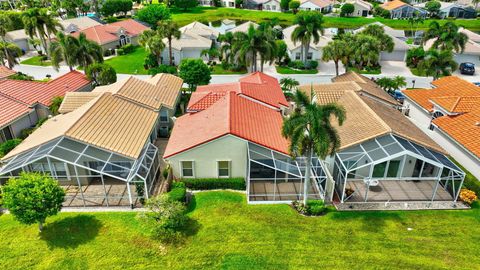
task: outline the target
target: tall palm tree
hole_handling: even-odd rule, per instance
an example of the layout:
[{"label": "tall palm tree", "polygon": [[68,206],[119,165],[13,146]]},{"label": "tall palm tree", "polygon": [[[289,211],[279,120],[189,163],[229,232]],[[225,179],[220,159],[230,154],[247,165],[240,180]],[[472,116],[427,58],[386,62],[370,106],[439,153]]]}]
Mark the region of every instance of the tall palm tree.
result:
[{"label": "tall palm tree", "polygon": [[310,44],[313,40],[314,45],[318,43],[321,35],[323,35],[324,31],[323,24],[323,16],[317,12],[311,11],[305,11],[299,13],[296,15],[293,23],[297,25],[291,35],[291,38],[294,43],[299,42],[302,44],[301,51],[303,60],[305,64],[307,63],[308,49],[309,51]]},{"label": "tall palm tree", "polygon": [[278,49],[277,46],[276,39],[273,27],[268,23],[263,23],[259,25],[256,31],[256,35],[257,35],[260,42],[259,46],[260,64],[260,71],[263,72],[264,63],[269,62],[271,65],[275,61],[277,54]]},{"label": "tall palm tree", "polygon": [[18,63],[17,57],[22,53],[21,47],[20,49],[16,44],[8,42],[0,42],[0,61],[4,66],[5,61],[9,68],[12,68],[15,64],[19,64]]},{"label": "tall palm tree", "polygon": [[234,38],[232,32],[227,32],[224,34],[220,34],[218,38],[218,40],[221,44],[220,51],[220,53],[223,59],[229,64],[233,62],[234,56],[233,50],[232,50]]},{"label": "tall palm tree", "polygon": [[102,47],[93,41],[88,40],[84,33],[80,33],[79,38],[78,36],[77,42],[78,46],[75,55],[76,60],[78,65],[86,70],[88,66],[94,63],[103,63],[103,51]]},{"label": "tall palm tree", "polygon": [[[4,12],[0,13],[0,42],[5,43],[6,43],[5,37],[8,31],[12,30],[12,22],[11,18],[7,15],[8,14]],[[7,46],[2,46],[3,48],[3,54],[7,59],[10,58],[9,53],[9,49],[8,51]],[[5,61],[1,61],[0,65],[5,65]],[[10,68],[13,66],[9,66]]]},{"label": "tall palm tree", "polygon": [[414,16],[408,18],[408,22],[410,26],[413,37],[415,39],[419,24],[423,24],[424,22],[424,18],[420,16],[418,11],[415,11],[413,14]]},{"label": "tall palm tree", "polygon": [[232,48],[235,54],[236,59],[247,66],[250,66],[250,71],[257,71],[257,57],[260,50],[260,37],[257,33],[253,25],[250,26],[246,33],[242,32],[236,32],[234,35],[234,39]]},{"label": "tall palm tree", "polygon": [[62,61],[65,61],[69,67],[72,72],[77,63],[77,59],[76,57],[79,47],[78,41],[75,37],[59,32],[56,36],[56,41],[51,43],[49,48],[51,57],[51,62],[53,67],[58,71]]},{"label": "tall palm tree", "polygon": [[464,51],[466,43],[468,42],[468,36],[460,31],[459,33],[459,28],[456,24],[452,22],[448,22],[441,26],[440,26],[438,22],[434,21],[429,25],[429,29],[425,33],[423,39],[424,45],[428,40],[435,39],[433,43],[431,48],[442,50],[453,50],[458,53],[460,53]]},{"label": "tall palm tree", "polygon": [[32,39],[35,37],[39,38],[42,44],[42,46],[47,55],[49,54],[47,39],[50,40],[50,36],[56,33],[58,28],[63,28],[58,21],[54,16],[54,13],[49,12],[46,8],[31,8],[22,13],[22,20],[24,24],[24,28],[27,35]]},{"label": "tall palm tree", "polygon": [[371,66],[374,64],[378,63],[380,55],[380,50],[381,46],[380,41],[376,38],[370,35],[362,34],[356,34],[353,45],[354,54],[353,58],[357,66],[357,68],[362,69],[365,67]]},{"label": "tall palm tree", "polygon": [[454,60],[452,51],[441,51],[432,49],[427,51],[424,59],[418,65],[421,70],[424,70],[427,76],[432,76],[434,80],[438,79],[441,76],[448,76],[452,74],[456,70],[458,66]]},{"label": "tall palm tree", "polygon": [[177,24],[174,22],[170,20],[166,20],[164,21],[160,21],[158,22],[157,31],[162,34],[163,37],[167,38],[168,42],[169,56],[169,61],[170,65],[173,65],[172,52],[172,41],[174,38],[178,40],[181,36],[181,33]]},{"label": "tall palm tree", "polygon": [[334,115],[341,126],[346,118],[346,114],[345,110],[342,106],[335,104],[319,105],[314,101],[313,90],[310,99],[303,91],[297,91],[294,98],[297,108],[294,113],[284,120],[282,128],[282,135],[286,138],[290,140],[289,152],[292,157],[304,156],[306,159],[306,168],[303,192],[303,200],[305,205],[307,203],[309,182],[310,182],[311,166],[312,155],[315,155],[324,160],[328,155],[332,155],[340,148],[340,138],[336,129],[332,125],[331,120]]},{"label": "tall palm tree", "polygon": [[336,74],[337,77],[339,74],[339,62],[343,62],[346,56],[348,44],[344,41],[340,39],[337,39],[330,42],[323,48],[322,53],[322,60],[327,62],[332,60],[335,64],[335,68]]},{"label": "tall palm tree", "polygon": [[166,44],[163,43],[163,37],[160,33],[160,32],[153,30],[146,30],[140,35],[139,40],[139,44],[143,46],[144,47],[146,51],[155,56],[159,65],[163,63],[162,62],[161,56]]}]

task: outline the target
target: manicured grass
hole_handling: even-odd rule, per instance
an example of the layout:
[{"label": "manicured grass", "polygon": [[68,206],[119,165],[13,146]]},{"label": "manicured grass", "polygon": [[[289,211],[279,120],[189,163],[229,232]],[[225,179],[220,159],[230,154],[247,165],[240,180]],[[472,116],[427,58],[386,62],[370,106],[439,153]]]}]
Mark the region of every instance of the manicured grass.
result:
[{"label": "manicured grass", "polygon": [[148,74],[148,71],[144,69],[144,59],[147,53],[143,47],[137,46],[133,52],[125,55],[116,56],[105,61],[105,63],[110,65],[115,69],[117,73],[124,74]]},{"label": "manicured grass", "polygon": [[314,218],[299,216],[289,205],[247,205],[243,195],[230,192],[205,192],[196,194],[189,213],[191,220],[186,241],[175,246],[163,246],[145,236],[134,213],[66,213],[48,219],[45,230],[40,236],[37,232],[37,225],[25,226],[14,221],[10,215],[0,216],[0,269],[128,269],[132,268],[141,269],[475,269],[480,263],[478,237],[480,233],[480,209],[448,211],[374,212],[330,212],[326,216]]},{"label": "manicured grass", "polygon": [[[174,8],[171,9],[173,19],[182,26],[194,21],[208,22],[226,19],[245,20],[249,20],[259,22],[268,21],[274,18],[278,19],[280,24],[287,25],[291,25],[293,21],[294,15],[291,13],[283,13],[238,9],[206,7],[196,7],[185,12],[185,11]],[[409,29],[411,28],[407,20],[396,20],[380,18],[348,17],[329,17],[325,16],[324,19],[325,23],[325,27],[352,28],[357,28],[363,25],[377,21],[378,21],[396,29]],[[454,21],[455,23],[471,30],[480,30],[480,22],[478,19],[472,20],[467,20],[459,19]],[[435,20],[425,20],[425,22],[419,26],[419,30],[428,28],[429,24]],[[443,24],[449,20],[437,20],[441,24]]]},{"label": "manicured grass", "polygon": [[423,70],[416,68],[409,68],[413,75],[417,76],[426,77],[427,77],[427,76]]},{"label": "manicured grass", "polygon": [[44,66],[51,66],[51,61],[49,60],[45,61],[41,61],[42,57],[43,56],[34,56],[25,60],[21,61],[21,64],[29,65]]},{"label": "manicured grass", "polygon": [[289,67],[285,66],[276,66],[276,71],[280,74],[314,74],[318,73],[318,70],[316,69],[301,70],[293,69]]},{"label": "manicured grass", "polygon": [[242,74],[246,74],[247,72],[247,70],[246,69],[238,71],[227,70],[223,69],[221,65],[220,64],[216,64],[218,65],[213,66],[212,65],[213,69],[211,72],[211,74],[218,75],[225,75]]},{"label": "manicured grass", "polygon": [[381,74],[381,69],[365,70],[359,70],[358,68],[354,67],[349,67],[348,69],[352,71],[354,71],[360,74],[373,74],[378,75],[376,74]]}]

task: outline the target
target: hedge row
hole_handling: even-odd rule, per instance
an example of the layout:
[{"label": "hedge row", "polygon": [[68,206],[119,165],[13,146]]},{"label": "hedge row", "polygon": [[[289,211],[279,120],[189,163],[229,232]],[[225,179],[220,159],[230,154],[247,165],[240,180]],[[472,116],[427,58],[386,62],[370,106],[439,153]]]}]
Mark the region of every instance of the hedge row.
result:
[{"label": "hedge row", "polygon": [[185,178],[181,180],[187,188],[194,190],[203,190],[222,189],[245,190],[246,186],[245,179],[243,178],[199,178],[195,179]]},{"label": "hedge row", "polygon": [[182,202],[185,202],[186,198],[186,188],[184,183],[182,182],[174,182],[171,184],[171,188],[169,193],[168,191],[168,195],[171,200]]}]

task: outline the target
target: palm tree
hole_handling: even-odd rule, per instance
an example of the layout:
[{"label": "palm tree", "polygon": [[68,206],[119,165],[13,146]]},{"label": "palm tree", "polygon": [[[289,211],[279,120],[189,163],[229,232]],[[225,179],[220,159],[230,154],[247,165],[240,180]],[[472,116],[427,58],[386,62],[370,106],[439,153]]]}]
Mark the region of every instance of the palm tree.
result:
[{"label": "palm tree", "polygon": [[423,40],[424,45],[428,40],[435,39],[433,43],[431,48],[435,49],[444,50],[453,50],[458,53],[460,53],[464,51],[466,43],[468,42],[468,36],[460,31],[459,33],[459,28],[456,24],[452,22],[447,22],[441,27],[438,22],[434,21],[429,25],[429,29],[425,32]]},{"label": "palm tree", "polygon": [[384,29],[383,26],[375,24],[370,24],[363,30],[360,32],[363,34],[369,35],[376,38],[380,41],[379,46],[380,44],[380,51],[383,51],[392,52],[394,48],[394,43],[392,37],[386,34]]},{"label": "palm tree", "polygon": [[235,54],[236,59],[247,66],[250,66],[250,71],[252,72],[257,71],[257,56],[260,50],[260,42],[261,44],[260,38],[255,29],[253,25],[250,26],[246,33],[242,32],[235,32],[234,37],[232,49]]},{"label": "palm tree", "polygon": [[8,42],[0,42],[0,61],[4,66],[5,62],[6,62],[9,68],[11,68],[16,64],[18,64],[17,58],[22,52],[21,48],[19,48],[16,44]]},{"label": "palm tree", "polygon": [[94,63],[103,63],[103,51],[102,47],[95,42],[88,40],[84,33],[80,33],[80,34],[77,40],[78,47],[75,56],[78,65],[86,70],[88,66]]},{"label": "palm tree", "polygon": [[143,46],[146,50],[148,52],[156,57],[157,61],[157,62],[161,66],[162,62],[161,56],[166,44],[163,43],[163,37],[164,36],[160,35],[160,32],[152,30],[146,30],[140,35],[138,43]]},{"label": "palm tree", "polygon": [[59,32],[56,37],[57,42],[52,42],[49,49],[50,50],[51,60],[52,65],[58,72],[61,61],[65,61],[69,67],[71,72],[73,70],[77,63],[76,55],[79,47],[78,40],[72,36]]},{"label": "palm tree", "polygon": [[232,50],[234,38],[233,34],[231,32],[227,32],[224,34],[219,35],[218,40],[221,44],[220,51],[220,53],[224,60],[229,64],[233,62],[234,54]]},{"label": "palm tree", "polygon": [[172,52],[172,41],[175,37],[175,39],[179,39],[181,37],[181,33],[177,24],[174,22],[170,20],[165,20],[167,21],[160,21],[158,22],[157,31],[162,34],[163,37],[167,38],[168,42],[169,56],[169,61],[170,65],[173,65]]},{"label": "palm tree", "polygon": [[357,66],[357,68],[362,69],[377,63],[379,59],[380,55],[380,49],[381,45],[379,40],[372,36],[364,34],[356,34],[355,37],[355,42],[351,45],[353,46],[354,54],[353,58]]},{"label": "palm tree", "polygon": [[306,159],[306,168],[303,192],[303,200],[305,205],[307,202],[308,190],[310,179],[312,155],[316,155],[321,159],[325,159],[328,155],[332,155],[340,148],[340,138],[336,129],[332,126],[331,122],[332,116],[336,117],[339,125],[342,125],[346,118],[346,114],[345,110],[342,106],[335,104],[319,105],[313,101],[313,93],[311,99],[303,91],[297,91],[294,98],[297,108],[294,113],[284,120],[282,131],[282,135],[286,138],[290,140],[289,152],[292,157],[304,156]]},{"label": "palm tree", "polygon": [[438,79],[441,76],[448,76],[452,74],[457,68],[457,64],[453,58],[453,53],[450,51],[440,51],[432,49],[427,51],[424,59],[418,64],[419,68],[425,72],[427,76],[432,76],[434,80]]},{"label": "palm tree", "polygon": [[278,49],[275,34],[272,25],[268,23],[263,23],[258,26],[256,33],[260,42],[259,46],[260,64],[261,64],[260,71],[263,72],[264,63],[268,61],[271,65],[275,61],[277,54]]},{"label": "palm tree", "polygon": [[396,76],[393,78],[383,77],[376,80],[376,84],[380,86],[381,88],[389,93],[393,94],[394,91],[406,86],[406,81],[405,77],[400,76]]},{"label": "palm tree", "polygon": [[410,25],[412,34],[414,39],[415,39],[419,24],[423,24],[424,22],[424,18],[420,16],[418,11],[414,11],[414,16],[408,18],[408,22]]},{"label": "palm tree", "polygon": [[304,11],[306,12],[301,12],[296,15],[293,23],[297,25],[291,35],[292,42],[293,41],[295,45],[297,41],[302,43],[301,51],[303,60],[306,65],[307,63],[308,51],[312,40],[314,44],[318,44],[321,34],[322,36],[324,31],[323,24],[323,16],[317,12],[311,11]]},{"label": "palm tree", "polygon": [[50,40],[50,36],[56,33],[58,28],[63,28],[58,21],[54,16],[54,14],[50,12],[45,8],[31,8],[22,13],[22,20],[24,24],[24,28],[27,35],[33,40],[34,36],[40,39],[43,48],[47,55],[49,54],[48,48],[47,39]]},{"label": "palm tree", "polygon": [[[6,13],[2,12],[1,14],[0,12],[0,42],[5,43],[6,43],[5,37],[8,31],[10,31],[12,27],[12,23],[11,19]],[[6,59],[11,58],[9,55],[9,51],[6,46],[2,46],[3,48],[3,54]],[[5,61],[1,61],[0,65],[5,65]],[[9,65],[10,69],[11,68],[13,67]]]},{"label": "palm tree", "polygon": [[330,42],[323,48],[322,55],[322,60],[326,62],[330,61],[334,61],[335,65],[336,76],[340,75],[339,74],[339,62],[341,61],[343,62],[346,56],[347,49],[348,45],[345,41],[338,39],[337,39]]}]

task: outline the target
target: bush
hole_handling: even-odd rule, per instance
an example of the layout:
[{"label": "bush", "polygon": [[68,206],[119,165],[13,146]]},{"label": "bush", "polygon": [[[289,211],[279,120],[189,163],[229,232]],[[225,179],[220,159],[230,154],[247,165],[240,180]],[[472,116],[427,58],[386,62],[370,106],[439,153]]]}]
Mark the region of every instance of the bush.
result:
[{"label": "bush", "polygon": [[177,69],[175,66],[165,65],[163,64],[157,67],[150,68],[148,71],[150,75],[154,75],[160,73],[177,74]]},{"label": "bush", "polygon": [[145,206],[147,211],[141,212],[138,215],[139,220],[142,221],[144,227],[149,236],[162,242],[171,243],[177,241],[183,236],[182,229],[185,226],[188,219],[185,214],[185,206],[180,202],[171,200],[167,194],[163,194],[156,197],[152,197],[146,201]]},{"label": "bush", "polygon": [[181,180],[187,188],[195,190],[203,190],[222,189],[245,190],[246,186],[244,178],[200,178],[196,179],[183,179]]},{"label": "bush", "polygon": [[470,205],[477,200],[477,197],[474,191],[468,189],[462,188],[464,189],[461,189],[459,196],[461,200]]},{"label": "bush", "polygon": [[340,16],[342,16],[342,17],[351,15],[354,11],[355,8],[353,4],[349,3],[346,3],[341,7],[341,11]]},{"label": "bush", "polygon": [[307,204],[305,205],[304,203],[297,201],[293,201],[292,204],[293,208],[297,210],[300,213],[304,215],[314,216],[318,216],[324,214],[326,210],[326,208],[325,204],[323,200],[307,200]]},{"label": "bush", "polygon": [[9,153],[12,150],[18,145],[22,142],[22,140],[17,138],[18,139],[14,139],[8,140],[0,144],[0,157],[2,157]]},{"label": "bush", "polygon": [[303,61],[297,60],[295,61],[293,61],[289,62],[288,66],[295,69],[305,69],[305,63],[304,65]]},{"label": "bush", "polygon": [[169,198],[174,201],[183,202],[187,201],[186,200],[186,188],[185,183],[181,182],[174,182],[171,184],[170,191],[169,193],[168,191]]},{"label": "bush", "polygon": [[137,19],[141,21],[149,24],[154,29],[156,28],[157,24],[157,22],[163,20],[167,20],[171,18],[170,12],[168,7],[167,6],[162,4],[157,4],[159,5],[148,5],[143,8],[137,12],[136,17]]},{"label": "bush", "polygon": [[123,48],[124,53],[127,54],[131,53],[135,51],[135,46],[131,44],[127,44],[121,47],[122,50]]},{"label": "bush", "polygon": [[93,80],[97,86],[106,85],[114,83],[117,81],[117,77],[115,69],[109,65],[104,63],[96,63],[87,67],[86,72],[87,77],[89,80]]},{"label": "bush", "polygon": [[314,60],[312,60],[307,63],[307,64],[310,69],[316,69],[318,66],[318,62]]},{"label": "bush", "polygon": [[118,49],[117,50],[117,55],[125,55],[125,53],[123,49],[124,48],[120,48]]},{"label": "bush", "polygon": [[106,23],[113,23],[118,21],[119,20],[115,17],[113,16],[109,16],[105,18]]},{"label": "bush", "polygon": [[21,72],[18,72],[14,74],[9,76],[8,78],[14,80],[34,81],[34,77],[32,76],[30,76]]},{"label": "bush", "polygon": [[475,178],[472,176],[467,174],[466,178],[465,178],[463,186],[468,189],[473,191],[477,194],[480,194],[480,181],[479,181]]},{"label": "bush", "polygon": [[144,66],[147,70],[151,68],[158,67],[158,63],[157,58],[155,55],[151,54],[147,54],[144,59]]}]

